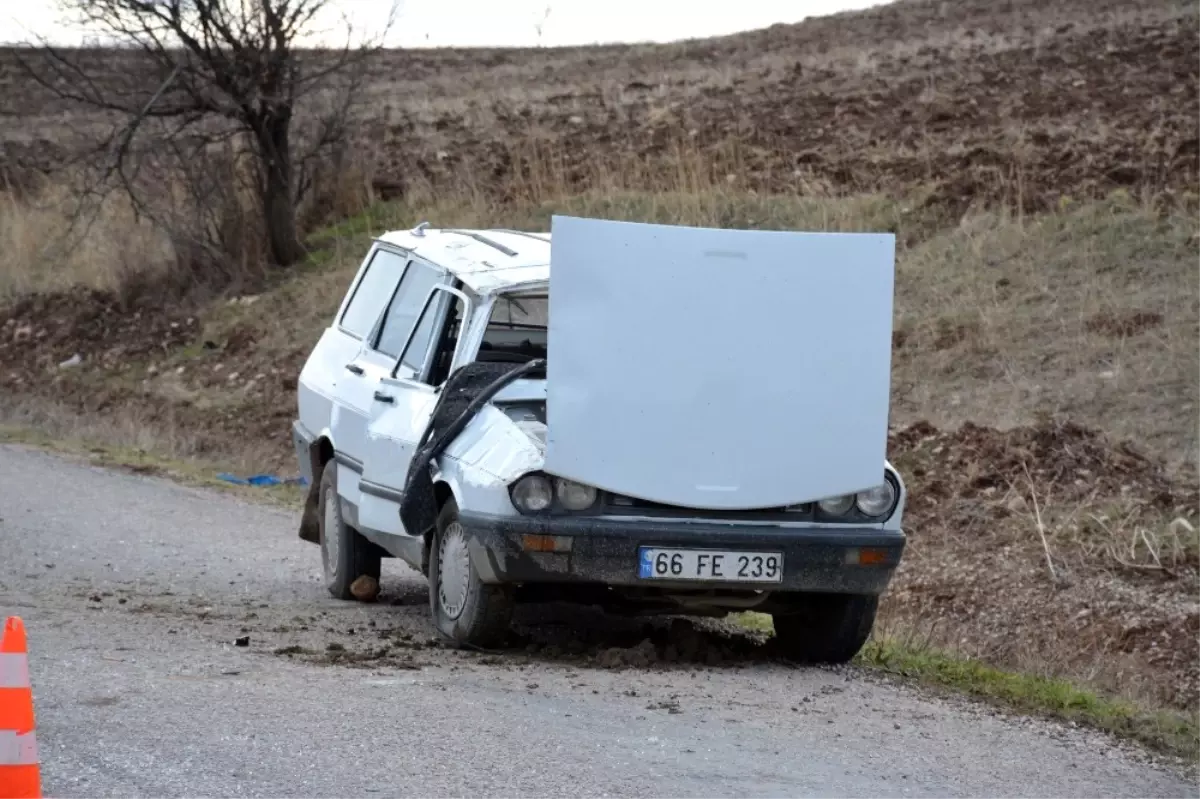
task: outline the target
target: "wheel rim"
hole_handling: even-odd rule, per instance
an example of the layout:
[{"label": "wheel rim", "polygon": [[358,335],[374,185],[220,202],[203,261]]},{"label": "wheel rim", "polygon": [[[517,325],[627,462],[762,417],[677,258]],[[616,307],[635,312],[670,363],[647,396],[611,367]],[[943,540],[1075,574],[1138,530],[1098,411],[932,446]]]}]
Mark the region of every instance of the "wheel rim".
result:
[{"label": "wheel rim", "polygon": [[457,619],[463,611],[468,593],[471,566],[464,531],[460,523],[456,521],[447,525],[441,537],[439,553],[439,582],[438,595],[442,611],[449,619]]},{"label": "wheel rim", "polygon": [[335,491],[329,489],[325,498],[325,507],[322,528],[322,547],[324,571],[327,579],[332,579],[338,567],[340,550],[340,532],[336,504],[338,499]]}]

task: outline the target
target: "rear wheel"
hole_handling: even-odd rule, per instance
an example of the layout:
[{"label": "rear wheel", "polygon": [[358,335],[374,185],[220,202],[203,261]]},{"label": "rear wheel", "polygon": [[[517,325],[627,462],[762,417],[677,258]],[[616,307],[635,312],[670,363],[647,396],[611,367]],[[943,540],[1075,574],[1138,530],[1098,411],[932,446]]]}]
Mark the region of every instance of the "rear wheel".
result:
[{"label": "rear wheel", "polygon": [[[337,489],[337,464],[331,461],[323,469],[320,487],[318,511],[319,515],[319,539],[325,584],[332,595],[339,599],[373,599],[377,592],[381,566],[381,558],[377,549],[343,520]],[[355,581],[360,581],[354,591]]]},{"label": "rear wheel", "polygon": [[877,595],[825,594],[793,594],[789,599],[787,609],[772,614],[778,645],[785,656],[793,660],[808,663],[847,663],[858,653],[870,635],[876,615],[879,599]]},{"label": "rear wheel", "polygon": [[430,604],[434,623],[441,634],[458,644],[479,647],[489,647],[501,644],[508,634],[514,603],[510,586],[485,584],[480,580],[469,550],[466,532],[459,520],[455,501],[449,498],[439,515],[429,557]]}]

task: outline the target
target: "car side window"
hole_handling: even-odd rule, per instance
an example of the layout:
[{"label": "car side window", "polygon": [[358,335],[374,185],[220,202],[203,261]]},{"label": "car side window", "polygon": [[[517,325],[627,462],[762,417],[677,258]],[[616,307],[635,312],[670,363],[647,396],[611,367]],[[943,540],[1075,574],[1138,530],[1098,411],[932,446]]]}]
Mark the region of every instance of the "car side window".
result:
[{"label": "car side window", "polygon": [[[375,349],[392,358],[398,358],[419,316],[432,287],[442,280],[441,272],[414,259],[409,265],[393,296],[380,329]],[[424,349],[417,358],[423,361]],[[422,331],[418,330],[417,336],[422,335]],[[428,342],[428,333],[424,341]]]},{"label": "car side window", "polygon": [[[415,379],[433,386],[439,385],[448,377],[459,338],[465,314],[465,307],[460,297],[440,290],[432,297],[422,313],[418,329],[401,359],[401,364],[414,370]],[[433,352],[429,353],[431,343],[435,337],[436,341]],[[429,369],[425,370],[427,353],[429,356]]]},{"label": "car side window", "polygon": [[429,302],[422,305],[418,312],[420,318],[415,332],[400,360],[401,365],[410,368],[419,377],[422,372],[439,312],[445,301],[446,294],[439,292],[435,295],[428,298]]},{"label": "car side window", "polygon": [[378,249],[369,262],[363,275],[359,281],[340,321],[340,327],[348,333],[358,338],[366,338],[395,289],[403,273],[406,256],[384,249]]}]

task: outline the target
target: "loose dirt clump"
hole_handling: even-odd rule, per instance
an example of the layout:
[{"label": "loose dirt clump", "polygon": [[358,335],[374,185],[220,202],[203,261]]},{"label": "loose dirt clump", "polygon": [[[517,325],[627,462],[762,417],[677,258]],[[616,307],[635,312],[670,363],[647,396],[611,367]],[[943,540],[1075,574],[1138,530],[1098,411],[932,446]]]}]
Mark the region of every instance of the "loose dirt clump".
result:
[{"label": "loose dirt clump", "polygon": [[560,660],[610,669],[640,668],[668,668],[675,665],[729,665],[767,660],[776,656],[773,646],[764,646],[763,636],[750,634],[746,630],[710,620],[679,618],[628,618],[600,613],[594,609],[552,603],[524,608],[514,627],[514,633],[506,648],[542,660]]},{"label": "loose dirt clump", "polygon": [[1163,315],[1156,312],[1138,311],[1121,315],[1107,314],[1097,314],[1086,321],[1085,327],[1088,331],[1098,333],[1111,338],[1127,338],[1157,327],[1163,323]]},{"label": "loose dirt clump", "polygon": [[[1101,433],[1070,422],[1052,422],[1002,431],[967,422],[951,433],[941,431],[922,421],[890,435],[889,449],[921,486],[914,493],[913,506],[938,506],[947,501],[990,500],[1000,491],[1053,490],[1057,501],[1079,501],[1101,495],[1126,497],[1133,501],[1168,511],[1196,501],[1197,493],[1181,486],[1161,464],[1138,452],[1128,443],[1111,444]],[[1011,514],[1010,507],[989,507],[989,514],[1001,518]]]}]

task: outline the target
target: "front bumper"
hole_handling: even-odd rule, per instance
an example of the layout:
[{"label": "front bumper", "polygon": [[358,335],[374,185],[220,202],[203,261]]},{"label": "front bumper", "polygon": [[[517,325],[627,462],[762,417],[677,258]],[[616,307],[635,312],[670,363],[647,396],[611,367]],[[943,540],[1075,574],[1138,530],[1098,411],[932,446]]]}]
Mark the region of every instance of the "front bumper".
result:
[{"label": "front bumper", "polygon": [[[680,590],[707,588],[883,594],[900,561],[907,540],[903,532],[850,526],[806,528],[745,524],[697,523],[609,517],[511,517],[461,512],[459,519],[468,535],[470,551],[481,579],[487,583],[586,583]],[[638,577],[639,546],[726,550],[777,551],[784,554],[784,569],[782,583],[642,579]],[[555,536],[560,551],[529,551],[525,536]]]}]

